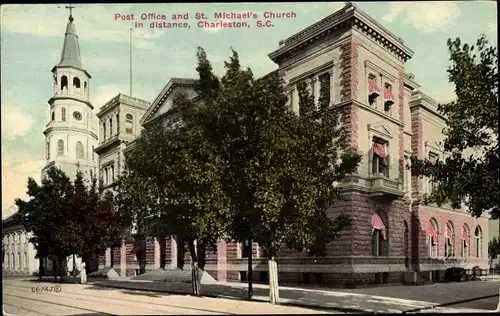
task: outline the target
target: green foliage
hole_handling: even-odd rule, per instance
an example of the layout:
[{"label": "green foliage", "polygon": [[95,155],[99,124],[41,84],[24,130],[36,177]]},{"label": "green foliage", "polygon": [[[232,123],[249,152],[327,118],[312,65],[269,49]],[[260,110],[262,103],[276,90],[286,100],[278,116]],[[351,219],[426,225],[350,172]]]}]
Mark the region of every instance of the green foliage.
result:
[{"label": "green foliage", "polygon": [[81,171],[77,172],[77,176],[73,182],[59,169],[54,167],[48,170],[47,175],[39,186],[32,178],[28,178],[28,194],[30,198],[27,202],[20,199],[16,199],[16,204],[19,208],[22,223],[27,230],[33,233],[30,242],[34,243],[38,258],[53,255],[65,257],[71,254],[76,254],[86,258],[103,253],[117,238],[123,234],[125,227],[129,226],[130,220],[117,211],[111,192],[100,196],[97,186],[97,181],[94,177],[89,184],[85,183]]},{"label": "green foliage", "polygon": [[251,240],[258,242],[271,257],[284,246],[301,249],[311,246],[320,240],[325,244],[351,223],[346,215],[330,220],[325,211],[339,196],[333,184],[356,170],[361,158],[355,151],[347,148],[343,132],[339,125],[339,115],[336,108],[331,106],[327,79],[321,79],[324,83],[319,98],[319,111],[314,104],[314,98],[301,87],[301,107],[307,110],[298,116],[290,110],[282,82],[276,72],[256,81],[250,69],[241,69],[238,53],[233,50],[229,61],[225,63],[226,73],[220,80],[215,75],[203,49],[199,48],[197,52],[199,80],[196,87],[198,95],[193,101],[181,95],[175,99],[169,122],[147,128],[136,141],[134,150],[127,156],[125,172],[117,184],[119,208],[133,216],[139,227],[149,231],[160,228],[162,234],[173,234],[185,239],[197,239],[213,245],[217,238],[225,237],[242,242]]},{"label": "green foliage", "polygon": [[[360,156],[345,146],[343,134],[337,123],[339,119],[336,108],[329,106],[328,90],[323,87],[320,99],[320,111],[315,111],[314,98],[301,88],[302,116],[298,117],[289,109],[282,82],[276,72],[258,80],[254,79],[251,70],[241,68],[238,54],[233,50],[229,61],[225,63],[226,72],[221,81],[220,89],[209,95],[200,95],[201,100],[212,100],[210,104],[192,105],[185,99],[185,106],[180,107],[184,124],[200,130],[200,137],[212,144],[213,152],[224,163],[221,177],[222,187],[230,202],[231,218],[228,235],[237,241],[244,242],[250,239],[259,243],[271,257],[284,246],[301,248],[314,243],[320,234],[327,242],[350,223],[344,216],[334,221],[327,218],[325,211],[338,195],[332,184],[355,170],[360,160]],[[198,53],[200,67],[209,64],[204,53]],[[213,74],[200,74],[200,86],[209,86],[203,83],[204,78],[216,78]],[[212,68],[203,67],[207,72]]]},{"label": "green foliage", "polygon": [[489,258],[493,259],[497,258],[498,255],[500,255],[500,241],[498,237],[495,237],[489,241],[488,244],[488,252]]},{"label": "green foliage", "polygon": [[412,172],[416,175],[430,177],[434,180],[436,187],[427,198],[427,202],[435,202],[439,205],[449,203],[455,208],[459,208],[463,202],[473,216],[478,217],[484,212],[489,211],[494,218],[498,218],[500,214],[499,207],[499,165],[498,130],[498,53],[496,47],[489,46],[483,34],[477,41],[476,47],[461,43],[459,38],[453,40],[449,39],[447,43],[449,49],[451,64],[448,70],[449,81],[455,85],[457,100],[438,106],[438,111],[447,118],[448,124],[444,131],[444,149],[448,157],[443,161],[433,164],[426,159],[418,157],[412,157]]}]

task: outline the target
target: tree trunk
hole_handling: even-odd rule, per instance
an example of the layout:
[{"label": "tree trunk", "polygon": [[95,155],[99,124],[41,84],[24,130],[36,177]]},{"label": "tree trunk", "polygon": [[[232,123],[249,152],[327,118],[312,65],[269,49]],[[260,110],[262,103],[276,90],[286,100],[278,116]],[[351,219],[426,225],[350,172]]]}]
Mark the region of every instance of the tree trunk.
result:
[{"label": "tree trunk", "polygon": [[200,294],[200,281],[198,267],[198,263],[196,249],[196,245],[195,247],[193,238],[188,240],[188,245],[191,257],[191,271],[192,277],[193,295],[199,296]]},{"label": "tree trunk", "polygon": [[45,274],[44,262],[45,258],[46,257],[40,257],[39,260],[39,280],[41,280],[43,275]]},{"label": "tree trunk", "polygon": [[248,256],[248,273],[247,277],[248,283],[248,299],[251,300],[253,296],[253,248],[252,241],[251,237],[248,241],[248,243],[250,248],[250,252]]},{"label": "tree trunk", "polygon": [[73,254],[73,258],[71,259],[73,259],[72,268],[72,275],[75,276],[76,276],[76,261],[75,254]]},{"label": "tree trunk", "polygon": [[159,236],[160,254],[160,268],[163,268],[163,270],[166,266],[167,261],[166,254],[166,238],[163,234]]},{"label": "tree trunk", "polygon": [[269,280],[270,298],[270,303],[273,304],[279,303],[279,298],[278,279],[277,264],[275,260],[275,257],[271,257],[268,261]]}]

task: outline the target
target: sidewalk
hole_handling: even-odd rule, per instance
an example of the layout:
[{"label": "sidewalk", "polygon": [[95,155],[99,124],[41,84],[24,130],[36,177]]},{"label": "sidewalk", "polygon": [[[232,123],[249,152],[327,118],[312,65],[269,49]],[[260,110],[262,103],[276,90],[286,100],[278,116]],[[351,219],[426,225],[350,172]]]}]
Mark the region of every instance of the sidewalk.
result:
[{"label": "sidewalk", "polygon": [[[423,309],[421,312],[438,312],[442,313],[453,312],[473,312],[482,313],[491,311],[483,310],[440,308],[438,303],[403,299],[355,293],[286,287],[280,286],[280,304],[350,313],[399,313]],[[90,285],[136,290],[175,293],[190,294],[192,290],[190,283],[156,282],[125,279],[115,280],[105,280],[93,282]],[[214,297],[243,299],[247,298],[247,283],[231,283],[221,282],[217,284],[210,284],[201,285],[201,293],[205,296]],[[254,300],[267,302],[269,298],[269,286],[260,284],[254,284]]]}]

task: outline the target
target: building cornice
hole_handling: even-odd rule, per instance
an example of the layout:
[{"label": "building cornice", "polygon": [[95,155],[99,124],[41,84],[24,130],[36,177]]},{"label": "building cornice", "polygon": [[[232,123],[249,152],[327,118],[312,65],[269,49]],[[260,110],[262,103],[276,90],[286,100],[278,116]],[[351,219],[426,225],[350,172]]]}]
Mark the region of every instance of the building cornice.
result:
[{"label": "building cornice", "polygon": [[69,95],[62,95],[56,94],[48,100],[49,105],[53,106],[54,101],[59,100],[72,100],[84,103],[85,104],[92,110],[94,109],[94,107],[91,103],[90,101],[79,98],[75,96]]},{"label": "building cornice", "polygon": [[94,152],[99,155],[105,151],[107,149],[112,146],[120,143],[121,141],[118,134],[110,138],[109,138],[102,143],[94,149]]},{"label": "building cornice", "polygon": [[97,135],[93,132],[86,129],[81,128],[69,127],[60,126],[56,126],[54,127],[50,127],[46,128],[44,132],[42,133],[46,136],[48,133],[56,131],[62,131],[79,132],[85,134],[90,134],[93,138],[98,139]]},{"label": "building cornice", "polygon": [[91,79],[92,78],[90,74],[84,69],[72,66],[66,65],[55,65],[50,71],[54,73],[57,69],[65,69],[63,68],[75,69],[84,72],[89,79]]},{"label": "building cornice", "polygon": [[447,121],[446,117],[437,111],[438,102],[427,95],[420,91],[413,91],[410,102],[409,101],[410,110],[414,110],[416,108],[421,108],[425,110],[441,120],[446,123]]},{"label": "building cornice", "polygon": [[152,116],[163,104],[174,88],[179,87],[194,87],[197,81],[196,79],[188,78],[171,78],[167,84],[153,102],[149,108],[140,120],[140,124],[143,125],[149,120],[150,120]]},{"label": "building cornice", "polygon": [[272,52],[268,55],[270,59],[279,64],[282,59],[287,57],[291,54],[321,39],[335,30],[347,26],[355,29],[374,40],[401,60],[405,62],[413,56],[414,52],[403,44],[402,40],[396,36],[354,5],[350,3],[349,4],[325,18],[283,41],[280,41],[280,48]]},{"label": "building cornice", "polygon": [[140,99],[128,96],[121,93],[109,100],[105,105],[104,104],[96,115],[99,119],[105,114],[110,111],[114,109],[121,104],[124,104],[142,110],[147,110],[151,106],[150,102]]}]

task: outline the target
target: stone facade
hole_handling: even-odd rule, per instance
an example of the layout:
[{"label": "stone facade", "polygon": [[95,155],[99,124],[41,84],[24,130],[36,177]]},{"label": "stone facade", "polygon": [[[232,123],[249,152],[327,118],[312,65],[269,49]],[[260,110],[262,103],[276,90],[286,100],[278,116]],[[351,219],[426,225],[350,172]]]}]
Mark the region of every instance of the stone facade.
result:
[{"label": "stone facade", "polygon": [[[329,217],[348,213],[353,219],[353,226],[338,238],[326,246],[326,257],[312,257],[303,252],[287,249],[281,250],[277,258],[280,284],[314,283],[329,286],[352,286],[389,283],[403,283],[408,273],[431,279],[449,267],[487,267],[488,220],[484,217],[475,220],[466,211],[423,205],[421,197],[432,189],[429,179],[413,177],[407,167],[410,156],[445,158],[440,142],[444,139],[441,131],[447,122],[437,111],[436,102],[418,90],[419,86],[411,74],[405,74],[405,63],[414,53],[398,38],[352,4],[347,4],[344,8],[287,39],[280,42],[279,48],[268,56],[277,64],[289,94],[289,107],[299,114],[297,84],[305,82],[317,100],[320,89],[320,76],[328,75],[330,79],[330,105],[339,107],[350,145],[361,153],[363,158],[357,172],[347,177],[340,185],[345,198],[332,205],[328,211]],[[247,279],[247,252],[240,244],[220,241],[215,251],[205,253],[205,270],[218,280],[243,281]],[[143,246],[145,271],[158,268],[174,268],[182,265],[189,266],[189,254],[175,238],[168,237],[164,242],[148,237]],[[150,122],[161,120],[166,125],[170,123],[172,100],[178,91],[195,97],[193,79],[172,78],[141,118],[140,124],[146,128]],[[115,248],[110,259],[101,261],[106,265],[112,265],[124,276],[138,274],[137,249],[129,245],[123,245],[120,252]],[[268,282],[267,260],[255,242],[252,246],[254,281]],[[375,140],[383,142],[386,164],[379,162],[382,156],[373,149]],[[133,150],[133,141],[125,145],[124,153]],[[435,235],[430,234],[429,226],[431,222],[436,224]],[[434,236],[437,247],[435,253],[429,239]],[[380,95],[376,95],[371,84],[378,86]],[[448,238],[452,246],[444,246]],[[464,228],[470,233],[464,238]]]},{"label": "stone facade", "polygon": [[10,216],[2,221],[3,234],[2,253],[3,256],[2,263],[3,270],[5,274],[12,274],[31,275],[39,270],[39,260],[35,258],[36,252],[32,243],[29,242],[30,234],[18,223],[16,213]]}]

